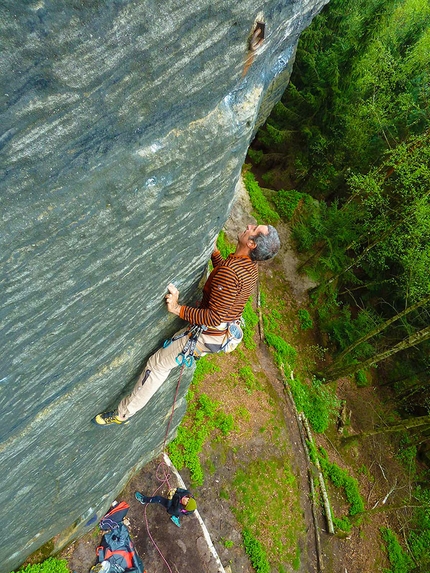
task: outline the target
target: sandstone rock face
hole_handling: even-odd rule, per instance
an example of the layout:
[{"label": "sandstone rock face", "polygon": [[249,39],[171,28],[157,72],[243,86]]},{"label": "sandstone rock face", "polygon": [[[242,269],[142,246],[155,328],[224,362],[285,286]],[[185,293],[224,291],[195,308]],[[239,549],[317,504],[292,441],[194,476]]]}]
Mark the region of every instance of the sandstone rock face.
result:
[{"label": "sandstone rock face", "polygon": [[[24,2],[6,0],[0,7],[2,50],[0,62],[1,156],[1,284],[2,344],[0,382],[1,418],[2,513],[10,522],[0,545],[0,572],[12,571],[34,550],[46,544],[53,550],[92,528],[133,473],[162,450],[178,375],[176,371],[143,411],[127,426],[100,430],[89,423],[97,412],[112,406],[131,388],[149,353],[181,324],[166,312],[163,297],[171,280],[180,288],[182,302],[192,302],[216,237],[228,216],[248,145],[288,82],[299,34],[328,0],[190,0],[186,2],[175,0],[31,0]],[[168,438],[172,438],[186,407],[184,397],[192,372],[185,372]],[[248,48],[257,21],[265,22],[265,39],[252,51]]]}]

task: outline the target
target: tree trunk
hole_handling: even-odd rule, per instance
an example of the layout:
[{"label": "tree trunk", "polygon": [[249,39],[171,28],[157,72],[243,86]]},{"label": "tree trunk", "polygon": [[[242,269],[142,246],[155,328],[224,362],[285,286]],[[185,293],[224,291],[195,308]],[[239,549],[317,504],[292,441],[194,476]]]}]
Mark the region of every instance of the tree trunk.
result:
[{"label": "tree trunk", "polygon": [[339,365],[337,360],[323,375],[327,382],[338,379],[343,376],[348,376],[353,374],[359,370],[365,370],[371,366],[401,351],[416,345],[430,338],[430,326],[428,326],[406,338],[394,346],[360,363],[344,366]]},{"label": "tree trunk", "polygon": [[336,358],[336,362],[340,361],[348,354],[358,346],[369,339],[375,336],[384,330],[394,322],[402,318],[411,312],[424,305],[430,302],[430,294],[413,305],[384,322],[362,337],[353,343],[339,354]]},{"label": "tree trunk", "polygon": [[359,438],[363,438],[383,433],[389,433],[407,430],[412,430],[416,428],[430,427],[430,415],[420,417],[410,418],[401,421],[395,424],[388,425],[388,426],[362,432],[361,433],[342,438],[342,444],[345,445]]}]

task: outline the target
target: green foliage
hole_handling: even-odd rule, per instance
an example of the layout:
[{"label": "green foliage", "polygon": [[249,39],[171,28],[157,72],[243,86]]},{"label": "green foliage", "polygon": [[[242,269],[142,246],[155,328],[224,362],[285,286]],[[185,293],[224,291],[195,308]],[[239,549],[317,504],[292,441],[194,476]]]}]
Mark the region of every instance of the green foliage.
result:
[{"label": "green foliage", "polygon": [[420,563],[430,569],[430,490],[418,486],[414,492],[414,499],[418,502],[418,506],[415,510],[412,528],[408,540],[409,546],[416,562]]},{"label": "green foliage", "polygon": [[251,148],[248,149],[248,154],[250,158],[254,165],[256,165],[260,164],[262,160],[264,155],[262,151],[261,150],[257,151],[256,151]]},{"label": "green foliage", "polygon": [[274,199],[274,203],[278,213],[283,220],[287,222],[291,221],[297,208],[302,201],[308,204],[313,201],[312,200],[309,195],[301,193],[297,191],[293,190],[286,190],[280,189],[277,193]]},{"label": "green foliage", "polygon": [[[194,399],[194,394],[191,390],[188,397],[189,402],[188,411],[189,423],[186,425],[182,424],[178,430],[177,437],[168,446],[169,455],[177,469],[181,469],[185,466],[189,469],[192,481],[194,485],[202,485],[204,480],[204,476],[202,467],[200,463],[199,455],[205,442],[209,439],[213,432],[217,430],[221,435],[226,436],[234,429],[234,420],[231,414],[225,414],[220,408],[218,402],[212,400],[205,394],[201,394],[198,399]],[[211,370],[206,364],[198,375]],[[203,357],[198,363],[199,365],[207,361],[207,357]]]},{"label": "green foliage", "polygon": [[318,380],[314,378],[310,386],[302,382],[298,376],[291,380],[287,380],[289,385],[298,411],[303,411],[315,432],[322,433],[326,431],[331,421],[337,413],[339,406],[339,401],[333,391],[328,386],[324,385]]},{"label": "green foliage", "polygon": [[409,573],[413,566],[413,562],[407,553],[402,548],[396,536],[391,529],[385,527],[381,529],[381,534],[386,546],[386,548],[391,566],[391,570],[384,570],[384,573]]},{"label": "green foliage", "polygon": [[259,224],[268,224],[275,225],[279,220],[279,216],[277,212],[273,210],[258,184],[252,172],[248,170],[244,174],[244,183],[249,195],[254,210],[253,214],[257,220]]},{"label": "green foliage", "polygon": [[269,331],[265,333],[265,337],[267,344],[275,350],[275,361],[278,366],[293,368],[295,364],[295,362],[297,355],[297,351],[290,345],[281,337]]},{"label": "green foliage", "polygon": [[196,366],[193,377],[193,390],[197,389],[200,383],[206,376],[220,371],[220,367],[213,361],[207,359],[207,357],[203,357],[196,362]]},{"label": "green foliage", "polygon": [[217,241],[217,247],[219,250],[221,254],[224,259],[228,257],[228,255],[234,252],[236,247],[236,245],[228,241],[224,231],[221,231],[218,236]]},{"label": "green foliage", "polygon": [[308,311],[305,309],[299,309],[298,312],[298,317],[300,322],[300,326],[302,330],[305,330],[313,328],[313,322]]},{"label": "green foliage", "polygon": [[[249,552],[253,546],[255,550],[253,566],[260,561],[258,556],[267,555],[265,562],[269,562],[273,568],[287,562],[292,563],[296,553],[297,536],[304,531],[303,517],[296,488],[296,479],[287,459],[274,459],[266,460],[250,460],[245,468],[236,472],[232,485],[237,504],[233,509],[236,517],[243,530],[248,532],[249,546]],[[258,547],[262,553],[255,547],[251,540],[259,541]]]},{"label": "green foliage", "polygon": [[358,370],[355,374],[354,376],[357,387],[365,387],[369,386],[369,382],[367,378],[366,372],[362,370]]},{"label": "green foliage", "polygon": [[239,369],[239,374],[242,379],[243,380],[248,391],[251,392],[256,388],[256,379],[254,374],[250,366],[244,366]]},{"label": "green foliage", "polygon": [[348,533],[352,530],[352,525],[349,519],[345,516],[346,517],[340,518],[333,517],[333,523],[335,527],[336,528],[344,532]]},{"label": "green foliage", "polygon": [[243,539],[246,553],[249,557],[253,567],[257,573],[270,573],[270,565],[267,559],[266,553],[263,549],[260,542],[256,539],[248,529],[243,529]]},{"label": "green foliage", "polygon": [[359,492],[359,489],[357,480],[349,475],[347,471],[334,464],[329,461],[327,452],[322,448],[320,448],[319,459],[323,472],[332,482],[335,487],[342,488],[344,489],[346,497],[350,505],[349,512],[351,516],[358,514],[364,511],[364,503]]},{"label": "green foliage", "polygon": [[224,547],[228,549],[233,547],[234,546],[234,542],[231,540],[223,538],[221,538],[221,541],[224,546]]},{"label": "green foliage", "polygon": [[[372,309],[365,309],[358,312],[354,319],[349,306],[333,308],[330,314],[325,315],[326,309],[322,304],[318,310],[321,321],[322,328],[327,331],[332,339],[338,346],[342,350],[348,348],[352,343],[361,338],[368,332],[373,330],[381,320]],[[374,337],[371,341],[366,341],[355,349],[349,359],[362,360],[374,354],[374,346],[371,342],[377,341],[378,337]]]},{"label": "green foliage", "polygon": [[430,36],[428,27],[429,15],[428,3],[423,0],[388,1],[384,0],[359,0],[349,4],[346,11],[344,0],[333,0],[314,20],[311,26],[302,33],[298,47],[295,65],[290,83],[281,101],[275,107],[265,126],[257,133],[257,141],[270,156],[271,166],[276,156],[282,166],[287,158],[293,167],[291,177],[316,196],[326,194],[329,190],[343,187],[347,159],[351,168],[361,170],[379,160],[387,148],[392,148],[408,134],[423,132],[429,119],[428,100]]},{"label": "green foliage", "polygon": [[52,557],[40,563],[27,565],[25,568],[19,570],[19,573],[70,573],[67,565],[67,561],[63,559],[58,559]]},{"label": "green foliage", "polygon": [[245,306],[242,316],[244,320],[245,324],[243,331],[243,344],[248,350],[252,350],[256,348],[256,344],[254,340],[255,328],[259,321],[257,313],[253,309],[252,303],[253,303],[252,297],[250,297]]}]

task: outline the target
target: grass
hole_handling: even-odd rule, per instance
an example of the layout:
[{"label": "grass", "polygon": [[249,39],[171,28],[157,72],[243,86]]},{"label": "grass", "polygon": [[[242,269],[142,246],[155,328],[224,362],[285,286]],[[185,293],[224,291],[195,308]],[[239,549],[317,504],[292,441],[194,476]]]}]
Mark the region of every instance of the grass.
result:
[{"label": "grass", "polygon": [[389,528],[383,527],[385,528],[381,528],[381,534],[382,538],[385,543],[385,546],[391,566],[390,570],[384,570],[384,573],[409,573],[413,567],[413,561],[403,549],[393,531]]},{"label": "grass", "polygon": [[304,309],[299,309],[298,312],[298,316],[300,324],[301,329],[303,330],[312,329],[313,327],[313,322],[308,310]]},{"label": "grass", "polygon": [[67,565],[67,561],[63,559],[59,559],[51,557],[41,563],[31,564],[28,565],[22,569],[19,570],[19,573],[70,573]]},{"label": "grass", "polygon": [[253,209],[253,215],[256,219],[258,224],[266,224],[275,225],[279,222],[280,218],[277,212],[273,209],[257,182],[252,172],[248,170],[246,170],[243,175],[244,183],[249,195]]},{"label": "grass", "polygon": [[[243,529],[246,549],[255,568],[259,571],[265,571],[266,563],[279,569],[283,563],[293,564],[297,557],[297,539],[304,529],[303,520],[300,509],[296,480],[288,460],[276,459],[250,461],[249,465],[245,469],[237,471],[232,484],[232,488],[236,500],[234,512]],[[254,557],[254,562],[249,552],[250,550]]]},{"label": "grass", "polygon": [[341,468],[336,464],[330,462],[328,458],[328,453],[321,447],[317,455],[323,472],[326,477],[329,478],[335,487],[343,489],[349,505],[349,515],[353,516],[363,512],[364,510],[364,503],[359,491],[358,483],[356,479],[349,475],[347,471]]},{"label": "grass", "polygon": [[168,446],[169,455],[173,463],[179,470],[185,467],[189,468],[193,485],[202,485],[204,481],[204,473],[199,456],[206,441],[210,438],[219,439],[228,435],[234,428],[233,416],[225,414],[217,401],[213,401],[204,393],[197,396],[196,390],[203,376],[220,370],[208,357],[203,357],[196,368],[194,384],[187,394],[188,408],[187,415],[185,420],[178,429],[177,437]]}]

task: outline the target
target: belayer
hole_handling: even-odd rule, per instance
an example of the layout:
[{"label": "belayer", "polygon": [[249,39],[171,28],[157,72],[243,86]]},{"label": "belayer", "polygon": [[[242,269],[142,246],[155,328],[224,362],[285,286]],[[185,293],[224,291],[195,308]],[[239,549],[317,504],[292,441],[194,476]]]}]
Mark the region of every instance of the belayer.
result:
[{"label": "belayer", "polygon": [[199,308],[179,304],[179,290],[172,284],[167,285],[169,293],[165,296],[168,311],[188,322],[189,326],[179,331],[157,351],[150,357],[131,394],[122,399],[114,411],[102,412],[95,416],[92,421],[99,426],[119,425],[126,424],[132,416],[142,409],[167,378],[170,372],[175,366],[184,364],[190,367],[194,357],[199,358],[206,354],[232,350],[241,339],[240,320],[244,307],[256,284],[258,276],[258,262],[274,258],[280,247],[280,241],[276,229],[270,225],[247,225],[246,229],[238,234],[236,250],[224,260],[218,250],[214,251],[211,258],[214,268],[203,287],[203,296]]},{"label": "belayer", "polygon": [[179,527],[180,527],[179,517],[182,515],[188,515],[192,513],[196,510],[197,506],[196,502],[190,491],[181,488],[177,488],[172,491],[168,498],[160,496],[147,497],[139,492],[135,492],[135,497],[140,503],[144,505],[148,503],[157,503],[165,507],[170,516],[173,523]]}]

